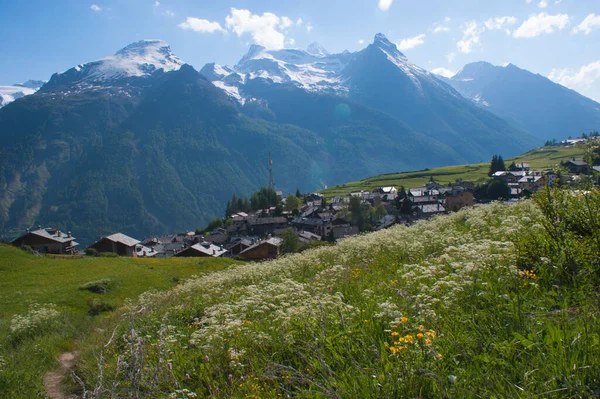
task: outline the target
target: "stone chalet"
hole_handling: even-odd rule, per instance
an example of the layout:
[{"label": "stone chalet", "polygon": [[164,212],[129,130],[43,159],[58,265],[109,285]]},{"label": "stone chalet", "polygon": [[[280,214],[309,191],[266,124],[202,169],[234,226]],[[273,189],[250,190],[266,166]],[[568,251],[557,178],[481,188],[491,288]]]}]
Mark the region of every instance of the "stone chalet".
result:
[{"label": "stone chalet", "polygon": [[242,251],[239,255],[240,258],[248,260],[256,260],[275,259],[280,255],[281,251],[281,246],[284,241],[280,238],[274,237],[266,240],[260,241],[254,245]]},{"label": "stone chalet", "polygon": [[475,202],[474,193],[469,190],[462,190],[457,189],[445,192],[445,198],[444,207],[449,210],[454,212],[459,210],[464,207],[468,207],[473,206]]},{"label": "stone chalet", "polygon": [[106,253],[110,252],[115,253],[121,256],[134,257],[153,256],[151,255],[157,252],[142,245],[140,241],[121,233],[116,233],[109,236],[103,237],[89,247],[96,250],[100,253]]},{"label": "stone chalet", "polygon": [[75,251],[78,244],[72,236],[71,232],[64,233],[57,229],[47,228],[42,228],[38,225],[38,229],[31,231],[27,229],[25,234],[12,241],[12,245],[19,247],[26,246],[30,246],[32,249],[41,253],[52,254],[73,254]]}]

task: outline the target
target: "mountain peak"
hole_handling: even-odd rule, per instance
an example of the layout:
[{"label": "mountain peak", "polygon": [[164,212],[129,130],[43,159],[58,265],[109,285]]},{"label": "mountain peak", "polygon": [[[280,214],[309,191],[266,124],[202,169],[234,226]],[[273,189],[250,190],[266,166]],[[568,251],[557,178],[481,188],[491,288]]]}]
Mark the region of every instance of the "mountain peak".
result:
[{"label": "mountain peak", "polygon": [[373,45],[377,48],[381,49],[383,51],[387,54],[394,57],[400,57],[405,58],[404,54],[398,50],[397,46],[388,39],[385,35],[381,33],[377,33],[374,38]]},{"label": "mountain peak", "polygon": [[310,54],[317,56],[324,56],[329,55],[329,52],[322,46],[317,42],[313,42],[308,46],[307,51]]},{"label": "mountain peak", "polygon": [[497,67],[492,64],[488,62],[482,61],[478,61],[465,65],[452,79],[464,80],[467,79],[474,79]]}]

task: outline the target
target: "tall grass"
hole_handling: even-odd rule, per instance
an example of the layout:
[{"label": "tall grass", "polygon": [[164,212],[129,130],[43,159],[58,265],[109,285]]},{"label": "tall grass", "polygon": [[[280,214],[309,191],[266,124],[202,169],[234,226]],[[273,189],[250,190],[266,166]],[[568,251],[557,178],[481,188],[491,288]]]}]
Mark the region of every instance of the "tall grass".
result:
[{"label": "tall grass", "polygon": [[170,291],[146,294],[131,304],[122,321],[104,333],[91,336],[81,344],[81,359],[77,372],[86,384],[79,392],[89,398],[102,397],[321,397],[343,398],[374,397],[590,397],[600,395],[600,324],[598,320],[598,230],[599,192],[575,194],[557,191],[517,205],[491,204],[403,227],[344,240],[333,247],[324,247],[261,264],[247,264],[192,279]]}]

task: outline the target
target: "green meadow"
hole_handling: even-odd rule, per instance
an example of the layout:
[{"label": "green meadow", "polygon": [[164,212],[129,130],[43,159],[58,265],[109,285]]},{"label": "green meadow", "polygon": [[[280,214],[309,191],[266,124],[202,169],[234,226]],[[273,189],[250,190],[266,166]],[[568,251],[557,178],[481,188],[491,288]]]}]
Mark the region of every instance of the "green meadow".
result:
[{"label": "green meadow", "polygon": [[[438,183],[445,185],[462,179],[476,184],[485,182],[488,178],[489,163],[480,163],[478,164],[450,166],[417,171],[385,174],[371,177],[360,181],[351,182],[325,189],[321,191],[327,197],[343,196],[355,191],[371,191],[377,187],[394,186],[398,187],[403,186],[407,189],[422,186],[432,178]],[[504,164],[508,167],[512,161],[519,163],[524,162],[530,164],[532,170],[542,170],[549,169],[559,166],[561,161],[565,161],[574,158],[581,159],[585,154],[585,149],[582,145],[574,147],[544,147],[533,150],[514,158],[506,159]]]},{"label": "green meadow", "polygon": [[[168,290],[185,279],[229,267],[236,262],[223,259],[194,258],[148,259],[92,257],[78,258],[52,258],[34,255],[19,249],[0,243],[0,398],[46,398],[43,383],[44,373],[58,367],[56,360],[62,351],[76,349],[76,342],[95,329],[102,329],[102,325],[122,308],[127,299],[135,299],[141,294],[150,290]],[[17,333],[12,331],[12,324],[16,314],[31,318],[30,323]],[[57,321],[45,316],[53,316],[55,309],[60,315]],[[41,306],[36,313],[36,304]]]}]

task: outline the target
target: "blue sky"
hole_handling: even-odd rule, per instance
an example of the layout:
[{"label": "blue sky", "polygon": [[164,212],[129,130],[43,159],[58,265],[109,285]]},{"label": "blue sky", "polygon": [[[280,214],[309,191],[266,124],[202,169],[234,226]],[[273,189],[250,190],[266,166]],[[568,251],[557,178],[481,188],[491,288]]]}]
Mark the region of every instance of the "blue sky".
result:
[{"label": "blue sky", "polygon": [[280,0],[56,0],[0,1],[0,55],[0,84],[11,84],[30,79],[48,79],[52,73],[64,71],[75,65],[104,57],[135,41],[142,39],[162,39],[168,42],[177,56],[199,70],[206,62],[234,65],[245,53],[250,44],[257,43],[272,47],[305,47],[316,40],[331,52],[354,51],[367,45],[376,33],[381,32],[398,45],[411,61],[429,70],[456,72],[466,63],[483,60],[499,65],[511,63],[552,79],[600,101],[600,0],[304,0],[300,1]]}]

